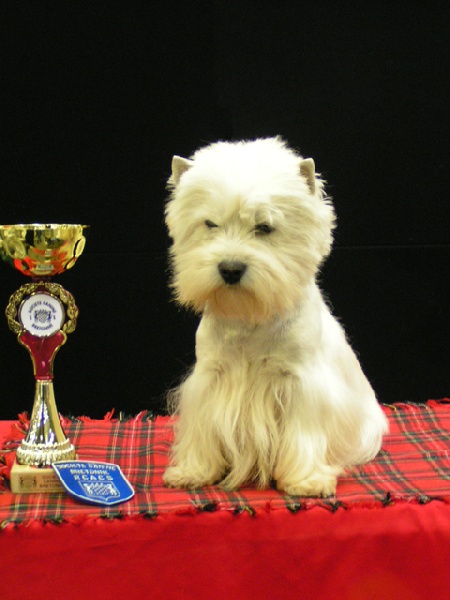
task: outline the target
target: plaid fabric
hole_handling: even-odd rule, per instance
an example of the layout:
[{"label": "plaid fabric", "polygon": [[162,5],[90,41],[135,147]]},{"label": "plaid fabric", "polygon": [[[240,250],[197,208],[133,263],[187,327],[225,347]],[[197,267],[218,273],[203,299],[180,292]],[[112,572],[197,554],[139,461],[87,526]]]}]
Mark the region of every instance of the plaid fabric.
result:
[{"label": "plaid fabric", "polygon": [[[192,491],[165,488],[162,481],[173,437],[172,423],[168,417],[157,417],[153,420],[146,412],[124,422],[107,416],[102,422],[84,418],[62,421],[66,432],[77,449],[80,459],[111,462],[119,465],[136,491],[134,498],[125,503],[110,507],[96,506],[81,503],[64,494],[48,494],[12,495],[4,479],[0,495],[0,523],[4,525],[36,519],[55,522],[76,521],[94,517],[110,518],[142,515],[150,517],[165,513],[185,514],[200,511],[227,510],[238,513],[287,508],[292,511],[320,506],[331,510],[356,506],[381,507],[397,501],[427,502],[434,499],[450,502],[450,399],[418,405],[402,404],[383,407],[390,421],[390,431],[377,458],[369,464],[351,468],[339,481],[336,496],[324,499],[289,496],[274,489],[260,491],[249,485],[237,491],[226,492],[216,485]],[[15,423],[13,438],[4,444],[3,463],[11,464],[15,449],[23,434]]]}]

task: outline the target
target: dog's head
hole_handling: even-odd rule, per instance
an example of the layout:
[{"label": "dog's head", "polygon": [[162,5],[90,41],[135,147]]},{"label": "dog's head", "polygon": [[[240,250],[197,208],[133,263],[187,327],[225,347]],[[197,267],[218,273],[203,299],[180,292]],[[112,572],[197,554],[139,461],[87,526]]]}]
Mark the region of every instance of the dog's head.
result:
[{"label": "dog's head", "polygon": [[238,143],[221,142],[199,149],[190,160],[174,156],[169,186],[172,192],[166,207],[166,221],[173,243],[171,249],[174,288],[177,300],[199,312],[208,312],[225,317],[258,323],[295,310],[306,286],[311,285],[323,260],[330,252],[334,222],[334,212],[330,201],[323,194],[323,182],[315,173],[312,159],[304,159],[291,150],[278,137]]}]

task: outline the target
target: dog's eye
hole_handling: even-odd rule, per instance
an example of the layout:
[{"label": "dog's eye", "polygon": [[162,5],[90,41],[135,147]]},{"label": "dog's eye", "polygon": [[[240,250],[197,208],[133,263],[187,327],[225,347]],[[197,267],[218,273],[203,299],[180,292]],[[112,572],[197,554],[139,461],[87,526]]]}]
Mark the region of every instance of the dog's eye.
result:
[{"label": "dog's eye", "polygon": [[205,225],[210,229],[216,228],[219,226],[210,220],[205,220]]},{"label": "dog's eye", "polygon": [[267,223],[262,223],[255,226],[255,233],[258,235],[264,235],[272,233],[274,231],[274,227]]}]

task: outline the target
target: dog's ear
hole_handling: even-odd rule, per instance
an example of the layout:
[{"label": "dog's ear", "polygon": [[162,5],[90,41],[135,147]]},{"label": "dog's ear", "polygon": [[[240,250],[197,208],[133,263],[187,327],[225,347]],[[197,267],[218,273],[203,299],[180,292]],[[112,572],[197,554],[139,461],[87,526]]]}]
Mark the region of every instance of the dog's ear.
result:
[{"label": "dog's ear", "polygon": [[300,161],[299,167],[300,173],[306,180],[311,193],[313,196],[315,193],[315,186],[316,182],[315,177],[315,164],[313,158],[307,158]]},{"label": "dog's ear", "polygon": [[174,155],[172,161],[172,175],[171,179],[174,186],[178,186],[182,174],[192,167],[193,161]]}]

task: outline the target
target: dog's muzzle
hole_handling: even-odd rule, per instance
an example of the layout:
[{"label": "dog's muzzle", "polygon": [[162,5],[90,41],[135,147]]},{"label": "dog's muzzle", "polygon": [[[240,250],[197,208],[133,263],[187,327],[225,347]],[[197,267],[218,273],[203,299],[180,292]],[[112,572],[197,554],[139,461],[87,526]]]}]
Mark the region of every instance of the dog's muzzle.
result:
[{"label": "dog's muzzle", "polygon": [[218,265],[218,269],[221,276],[225,283],[232,285],[239,283],[247,267],[244,263],[237,261],[223,261]]}]

